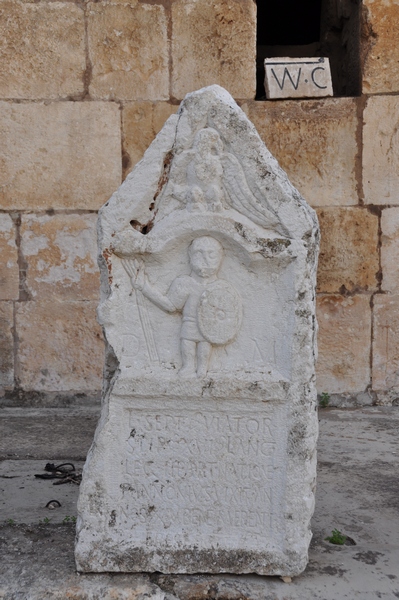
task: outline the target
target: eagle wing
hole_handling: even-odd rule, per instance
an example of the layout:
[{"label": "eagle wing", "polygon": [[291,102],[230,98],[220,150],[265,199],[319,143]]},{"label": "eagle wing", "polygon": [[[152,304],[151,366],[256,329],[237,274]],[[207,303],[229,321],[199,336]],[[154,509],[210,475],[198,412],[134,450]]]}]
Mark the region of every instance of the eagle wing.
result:
[{"label": "eagle wing", "polygon": [[280,221],[274,212],[263,203],[258,200],[250,189],[241,165],[237,158],[232,153],[225,153],[221,158],[223,166],[223,181],[227,203],[238,212],[243,213],[252,219],[256,223],[264,227],[274,229],[281,229],[281,225]]}]

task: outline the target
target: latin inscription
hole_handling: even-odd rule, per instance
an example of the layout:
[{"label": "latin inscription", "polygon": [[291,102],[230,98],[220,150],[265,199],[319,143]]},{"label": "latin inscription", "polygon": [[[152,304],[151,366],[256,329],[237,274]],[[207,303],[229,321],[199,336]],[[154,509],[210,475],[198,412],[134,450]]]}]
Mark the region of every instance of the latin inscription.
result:
[{"label": "latin inscription", "polygon": [[123,496],[123,514],[139,528],[151,522],[160,524],[166,530],[170,528],[182,532],[185,528],[193,526],[225,536],[233,535],[242,528],[252,531],[254,536],[270,537],[272,530],[276,504],[282,501],[285,475],[283,464],[284,440],[281,408],[274,407],[271,415],[257,414],[239,415],[210,412],[187,411],[183,416],[157,412],[131,411],[129,423],[130,431],[127,442],[127,454],[123,482],[119,485]]}]

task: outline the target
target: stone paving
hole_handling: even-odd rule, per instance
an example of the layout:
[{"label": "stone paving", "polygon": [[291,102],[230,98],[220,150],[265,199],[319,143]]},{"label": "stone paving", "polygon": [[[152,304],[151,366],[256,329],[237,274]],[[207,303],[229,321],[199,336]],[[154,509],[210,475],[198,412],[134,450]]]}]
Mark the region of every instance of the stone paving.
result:
[{"label": "stone paving", "polygon": [[[36,480],[33,474],[43,472],[46,462],[73,461],[77,468],[81,466],[93,435],[99,409],[93,407],[77,409],[18,409],[4,408],[0,412],[0,600],[98,600],[240,600],[332,600],[338,598],[369,600],[377,598],[392,600],[399,597],[399,508],[398,445],[399,411],[396,407],[370,407],[358,409],[323,409],[319,411],[320,427],[317,501],[312,525],[314,536],[311,544],[309,565],[304,573],[288,584],[278,578],[247,575],[163,575],[159,573],[130,575],[77,575],[74,563],[74,524],[64,517],[74,517],[78,488],[72,484],[53,486],[52,481]],[[351,538],[357,545],[334,546],[324,539],[335,528]],[[58,499],[63,506],[51,511],[43,507],[51,499]]]}]

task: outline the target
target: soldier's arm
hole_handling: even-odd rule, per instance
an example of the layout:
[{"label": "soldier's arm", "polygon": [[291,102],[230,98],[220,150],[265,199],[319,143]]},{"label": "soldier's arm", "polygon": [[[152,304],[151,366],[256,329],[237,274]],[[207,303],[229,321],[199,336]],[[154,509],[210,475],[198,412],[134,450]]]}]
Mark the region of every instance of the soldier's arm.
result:
[{"label": "soldier's arm", "polygon": [[167,295],[162,294],[159,290],[149,284],[149,283],[146,279],[143,286],[141,289],[142,293],[152,302],[161,309],[167,312],[172,313],[178,310],[174,304]]},{"label": "soldier's arm", "polygon": [[140,291],[151,301],[160,308],[165,311],[171,313],[176,312],[177,309],[173,301],[169,299],[168,295],[163,294],[149,283],[145,273],[144,265],[142,261],[135,259],[122,259],[122,263],[130,278],[133,289]]}]

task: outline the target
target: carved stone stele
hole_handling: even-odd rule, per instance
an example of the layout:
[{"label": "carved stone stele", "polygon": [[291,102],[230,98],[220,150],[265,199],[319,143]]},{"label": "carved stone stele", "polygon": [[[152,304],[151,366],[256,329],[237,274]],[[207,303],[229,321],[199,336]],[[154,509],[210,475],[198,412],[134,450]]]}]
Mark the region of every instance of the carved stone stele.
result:
[{"label": "carved stone stele", "polygon": [[226,91],[213,85],[186,96],[177,115],[171,116],[141,161],[99,213],[99,240],[102,292],[98,315],[107,343],[102,414],[84,470],[78,506],[76,560],[78,571],[160,571],[166,573],[226,572],[292,576],[306,568],[315,487],[317,423],[314,365],[316,352],[315,281],[319,232],[315,214],[295,189],[262,142],[252,124]]}]

